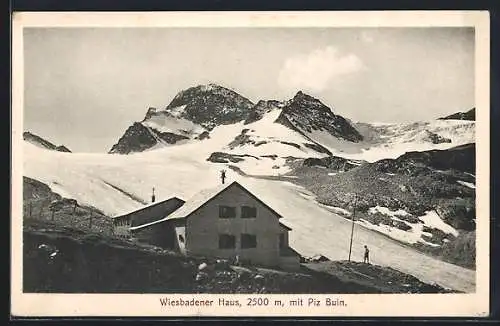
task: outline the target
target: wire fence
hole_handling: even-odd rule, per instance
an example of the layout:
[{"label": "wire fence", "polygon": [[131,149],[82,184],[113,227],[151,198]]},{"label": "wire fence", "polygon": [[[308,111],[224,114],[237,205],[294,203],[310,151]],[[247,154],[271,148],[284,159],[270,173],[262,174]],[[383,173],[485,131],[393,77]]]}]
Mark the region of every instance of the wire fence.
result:
[{"label": "wire fence", "polygon": [[92,232],[108,234],[113,234],[113,224],[110,218],[92,207],[80,206],[76,200],[70,200],[66,199],[58,200],[54,200],[50,198],[39,198],[23,202],[23,218],[27,221],[31,220],[48,221],[68,227],[85,230]]}]

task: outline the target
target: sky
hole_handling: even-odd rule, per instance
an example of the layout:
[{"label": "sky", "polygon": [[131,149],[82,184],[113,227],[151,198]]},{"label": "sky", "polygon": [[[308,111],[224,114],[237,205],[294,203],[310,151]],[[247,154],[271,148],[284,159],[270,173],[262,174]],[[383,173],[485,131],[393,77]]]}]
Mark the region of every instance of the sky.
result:
[{"label": "sky", "polygon": [[62,144],[77,152],[107,152],[133,122],[142,120],[149,107],[165,108],[179,91],[200,84],[215,83],[234,90],[255,103],[261,99],[287,100],[300,90],[317,98],[330,107],[332,111],[354,121],[369,122],[406,122],[430,120],[474,107],[474,29],[461,27],[393,28],[24,28],[24,130],[33,132],[57,145]]}]

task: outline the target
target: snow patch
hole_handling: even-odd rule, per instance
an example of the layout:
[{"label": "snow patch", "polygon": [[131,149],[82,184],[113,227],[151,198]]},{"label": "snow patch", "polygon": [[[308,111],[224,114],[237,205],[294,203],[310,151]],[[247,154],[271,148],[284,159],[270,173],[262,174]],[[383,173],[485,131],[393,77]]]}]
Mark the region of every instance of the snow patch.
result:
[{"label": "snow patch", "polygon": [[423,216],[417,217],[422,221],[423,221],[425,225],[429,227],[438,229],[448,234],[452,234],[453,236],[457,237],[459,233],[458,232],[457,230],[448,224],[445,223],[434,210],[430,210],[432,211],[427,211],[425,215]]},{"label": "snow patch", "polygon": [[181,114],[185,111],[186,105],[182,105],[177,107],[171,108],[167,111],[173,116],[177,118],[179,118]]},{"label": "snow patch", "polygon": [[410,244],[414,244],[418,242],[435,247],[439,247],[440,245],[426,241],[421,237],[424,236],[432,237],[432,233],[423,231],[423,227],[425,226],[438,229],[446,233],[454,235],[456,237],[458,235],[458,231],[441,220],[435,211],[430,211],[426,213],[427,214],[418,218],[424,223],[411,223],[397,217],[407,216],[412,215],[401,209],[393,211],[386,207],[376,206],[368,209],[369,214],[374,214],[379,213],[391,217],[391,220],[403,222],[411,227],[409,231],[404,231],[390,225],[380,224],[382,225],[375,225],[365,220],[360,219],[362,225],[370,229],[375,230],[399,241],[405,242]]},{"label": "snow patch", "polygon": [[394,211],[389,209],[390,208],[380,206],[376,206],[374,207],[370,207],[368,211],[370,214],[374,214],[379,213],[384,215],[393,217],[398,216],[406,216],[410,215],[409,213],[404,210],[400,209]]},{"label": "snow patch", "polygon": [[429,246],[434,247],[440,247],[440,245],[426,241],[422,239],[421,238],[420,242]]},{"label": "snow patch", "polygon": [[467,187],[472,188],[470,189],[474,189],[476,188],[475,184],[468,182],[460,180],[459,180],[456,182]]},{"label": "snow patch", "polygon": [[404,231],[395,227],[388,225],[384,224],[376,225],[369,222],[363,219],[358,219],[360,220],[356,222],[369,229],[377,231],[390,237],[396,240],[406,243],[413,244],[421,241],[421,233],[414,229],[410,231]]},{"label": "snow patch", "polygon": [[349,162],[347,163],[358,166],[362,165],[362,163],[360,162],[352,161],[350,160],[346,162]]},{"label": "snow patch", "polygon": [[320,203],[319,205],[326,208],[331,211],[337,214],[343,215],[346,216],[351,216],[352,214],[352,213],[340,207],[332,206]]}]

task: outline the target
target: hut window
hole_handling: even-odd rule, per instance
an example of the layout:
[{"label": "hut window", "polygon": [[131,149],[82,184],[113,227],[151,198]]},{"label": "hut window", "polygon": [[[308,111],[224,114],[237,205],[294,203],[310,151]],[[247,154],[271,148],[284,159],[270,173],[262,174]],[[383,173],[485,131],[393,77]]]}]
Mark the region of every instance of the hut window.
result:
[{"label": "hut window", "polygon": [[256,218],[256,207],[244,206],[242,206],[241,218]]},{"label": "hut window", "polygon": [[185,240],[184,239],[183,235],[180,234],[178,237],[180,242],[183,243],[184,243]]},{"label": "hut window", "polygon": [[241,237],[241,248],[244,249],[252,248],[256,248],[257,244],[256,235],[248,234],[242,234]]},{"label": "hut window", "polygon": [[219,206],[219,217],[222,218],[235,218],[236,216],[236,209],[235,207],[223,206]]},{"label": "hut window", "polygon": [[235,247],[236,240],[234,235],[224,234],[219,234],[219,249],[234,249]]}]

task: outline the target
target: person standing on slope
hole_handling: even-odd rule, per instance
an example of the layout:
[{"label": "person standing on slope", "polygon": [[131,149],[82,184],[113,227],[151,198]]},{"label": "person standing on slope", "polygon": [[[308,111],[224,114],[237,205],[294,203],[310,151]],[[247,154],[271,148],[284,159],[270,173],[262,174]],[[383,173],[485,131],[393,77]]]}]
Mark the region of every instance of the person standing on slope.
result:
[{"label": "person standing on slope", "polygon": [[364,246],[365,250],[364,253],[364,257],[363,261],[364,263],[368,263],[369,265],[369,250],[367,246],[365,244]]}]

